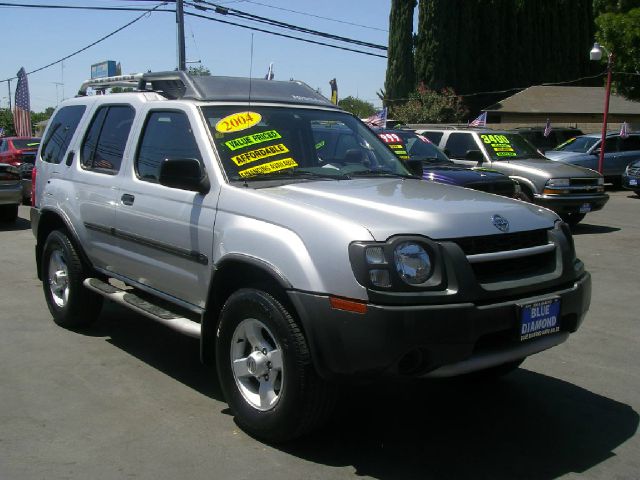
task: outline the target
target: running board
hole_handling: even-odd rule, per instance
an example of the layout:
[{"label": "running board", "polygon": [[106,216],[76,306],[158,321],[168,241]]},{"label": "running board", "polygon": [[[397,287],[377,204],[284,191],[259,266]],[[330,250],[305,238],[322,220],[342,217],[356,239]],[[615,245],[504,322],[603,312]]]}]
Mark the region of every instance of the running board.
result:
[{"label": "running board", "polygon": [[90,290],[114,302],[165,325],[174,330],[194,338],[201,338],[201,324],[147,301],[134,294],[121,289],[95,278],[88,278],[84,280],[83,285]]}]

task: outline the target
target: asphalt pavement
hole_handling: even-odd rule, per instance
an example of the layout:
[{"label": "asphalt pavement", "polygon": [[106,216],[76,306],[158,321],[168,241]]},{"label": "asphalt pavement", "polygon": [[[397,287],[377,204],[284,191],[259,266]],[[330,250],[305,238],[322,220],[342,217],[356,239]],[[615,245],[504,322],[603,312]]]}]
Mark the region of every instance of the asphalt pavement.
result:
[{"label": "asphalt pavement", "polygon": [[576,248],[593,277],[592,307],[582,328],[561,346],[529,358],[517,372],[495,383],[475,383],[459,381],[385,382],[346,390],[334,416],[325,428],[288,446],[269,446],[250,438],[236,426],[222,397],[214,368],[200,365],[197,342],[114,305],[107,305],[97,325],[80,333],[62,329],[51,321],[36,274],[28,208],[23,206],[16,226],[0,226],[0,479],[263,479],[467,479],[640,479],[640,436],[638,432],[640,401],[640,198],[628,191],[613,191],[606,209],[592,213],[574,229]]}]

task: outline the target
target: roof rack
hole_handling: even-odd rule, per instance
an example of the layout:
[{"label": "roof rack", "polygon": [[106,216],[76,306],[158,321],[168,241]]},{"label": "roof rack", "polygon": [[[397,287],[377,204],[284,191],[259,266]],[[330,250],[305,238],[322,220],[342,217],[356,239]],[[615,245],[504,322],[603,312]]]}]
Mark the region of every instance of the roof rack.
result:
[{"label": "roof rack", "polygon": [[303,82],[294,80],[288,81],[279,81],[238,77],[210,76],[194,76],[182,71],[170,71],[166,72],[152,72],[110,77],[84,81],[77,96],[85,96],[88,88],[103,89],[117,87],[133,88],[138,91],[154,91],[170,99],[188,99],[208,101],[245,102],[249,101],[286,103],[322,106],[332,108],[339,108],[309,86]]}]

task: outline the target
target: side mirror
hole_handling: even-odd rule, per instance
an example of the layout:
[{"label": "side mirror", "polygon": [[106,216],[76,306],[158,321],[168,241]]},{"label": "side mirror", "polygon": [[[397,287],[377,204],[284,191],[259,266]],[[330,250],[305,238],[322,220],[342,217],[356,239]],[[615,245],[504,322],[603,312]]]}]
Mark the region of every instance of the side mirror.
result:
[{"label": "side mirror", "polygon": [[598,148],[594,149],[591,153],[592,155],[599,156],[601,152],[601,148]]},{"label": "side mirror", "polygon": [[465,155],[465,159],[467,160],[476,161],[481,166],[484,161],[484,157],[481,151],[479,150],[467,150]]},{"label": "side mirror", "polygon": [[423,164],[421,160],[408,160],[404,162],[406,166],[411,173],[422,178],[423,174]]},{"label": "side mirror", "polygon": [[161,163],[159,182],[160,184],[168,187],[197,192],[204,195],[210,190],[210,183],[207,175],[203,168],[202,164],[196,159],[166,159]]}]

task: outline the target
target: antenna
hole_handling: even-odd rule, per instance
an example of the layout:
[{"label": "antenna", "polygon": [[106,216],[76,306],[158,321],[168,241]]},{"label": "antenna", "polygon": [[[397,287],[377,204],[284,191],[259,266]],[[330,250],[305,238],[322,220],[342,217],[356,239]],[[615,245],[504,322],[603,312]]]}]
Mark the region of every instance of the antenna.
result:
[{"label": "antenna", "polygon": [[251,103],[252,82],[252,74],[253,54],[254,35],[255,34],[251,33],[251,40],[250,61],[249,82],[249,107]]}]

